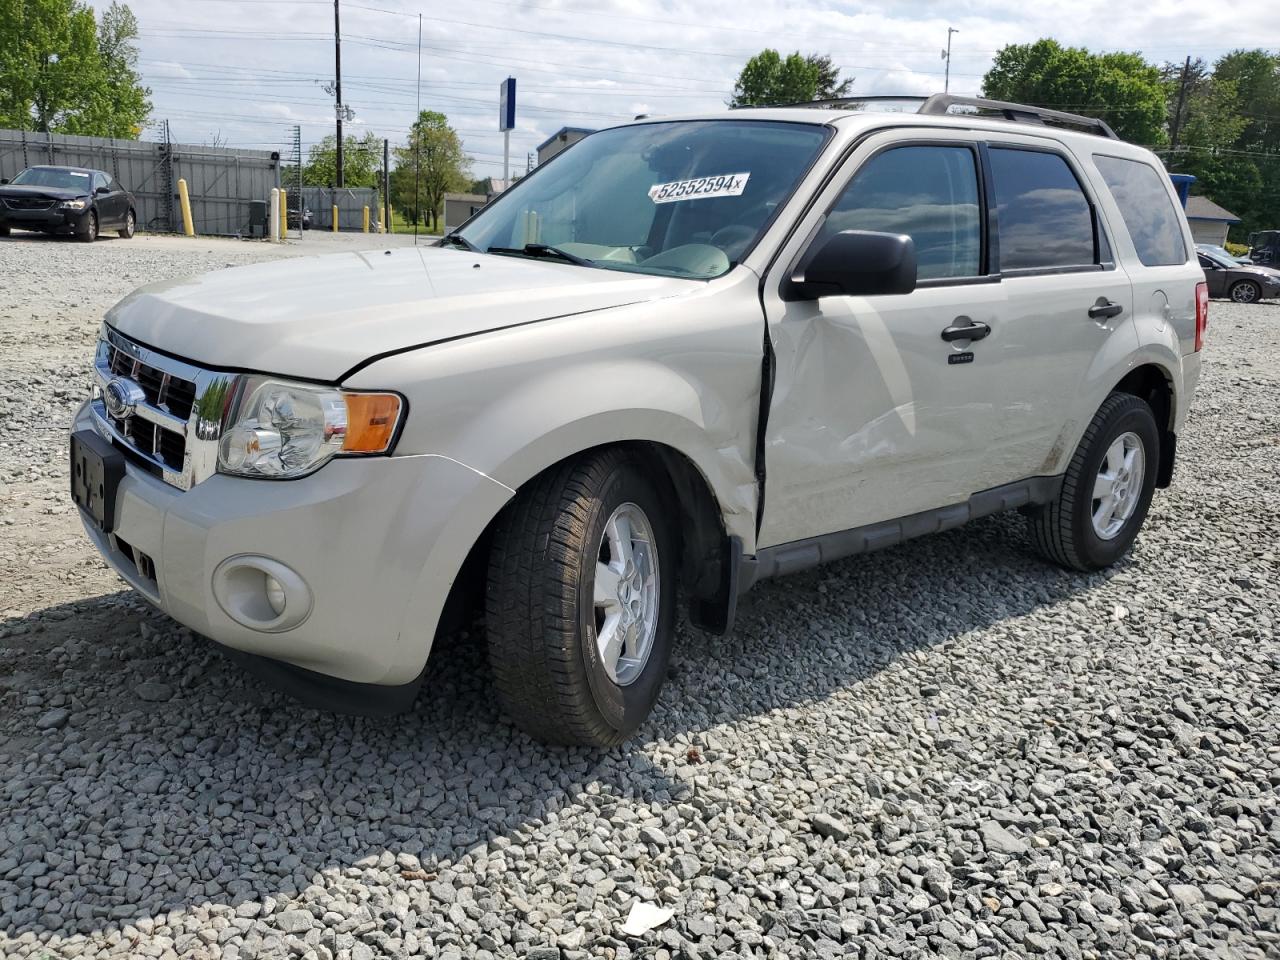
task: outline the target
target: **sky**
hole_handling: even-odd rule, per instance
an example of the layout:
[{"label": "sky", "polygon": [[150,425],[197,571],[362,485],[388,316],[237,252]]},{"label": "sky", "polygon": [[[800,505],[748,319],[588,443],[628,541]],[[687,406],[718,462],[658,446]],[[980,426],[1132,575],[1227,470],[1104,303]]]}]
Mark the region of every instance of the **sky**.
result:
[{"label": "sky", "polygon": [[[428,4],[419,0],[341,0],[343,100],[356,114],[345,131],[360,136],[369,131],[402,143],[418,105],[445,113],[462,137],[475,177],[502,175],[502,134],[498,132],[498,86],[507,75],[517,77],[517,128],[511,134],[512,171],[524,171],[527,155],[563,125],[598,129],[642,114],[674,114],[722,109],[745,60],[763,48],[829,54],[853,84],[852,94],[925,94],[943,91],[947,27],[959,29],[952,39],[951,93],[976,94],[997,49],[1047,36],[1093,50],[1137,50],[1153,62],[1180,61],[1187,55],[1211,60],[1235,48],[1280,45],[1280,17],[1258,18],[1259,5],[1242,0],[1121,2],[996,0],[977,2],[792,3],[787,0],[475,0]],[[153,93],[153,124],[142,136],[157,137],[159,121],[169,120],[175,142],[288,150],[294,123],[301,126],[304,151],[333,129],[334,35],[334,0],[126,0],[140,21],[140,74]],[[421,20],[421,87],[417,87],[419,13]],[[99,10],[110,0],[89,0]]]}]

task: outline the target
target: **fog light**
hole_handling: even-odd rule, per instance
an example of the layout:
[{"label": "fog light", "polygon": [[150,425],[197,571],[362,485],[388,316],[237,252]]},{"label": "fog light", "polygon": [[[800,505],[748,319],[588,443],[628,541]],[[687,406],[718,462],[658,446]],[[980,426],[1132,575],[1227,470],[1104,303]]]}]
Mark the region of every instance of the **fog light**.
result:
[{"label": "fog light", "polygon": [[276,578],[267,573],[265,577],[265,590],[268,601],[277,616],[282,615],[286,608],[286,593],[284,588]]},{"label": "fog light", "polygon": [[270,558],[251,555],[240,555],[226,559],[215,569],[211,584],[214,597],[223,611],[238,624],[262,632],[277,633],[293,629],[305,621],[312,611],[313,597],[306,583],[298,573],[284,564]]}]

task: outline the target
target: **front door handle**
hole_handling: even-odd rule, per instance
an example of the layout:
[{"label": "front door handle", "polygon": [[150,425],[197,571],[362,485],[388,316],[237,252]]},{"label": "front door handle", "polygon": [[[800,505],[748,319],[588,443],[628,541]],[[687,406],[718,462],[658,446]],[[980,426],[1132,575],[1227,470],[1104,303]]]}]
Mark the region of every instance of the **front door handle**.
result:
[{"label": "front door handle", "polygon": [[976,341],[987,337],[991,331],[990,326],[984,323],[966,319],[964,323],[949,326],[941,332],[941,337],[944,341],[969,340]]},{"label": "front door handle", "polygon": [[1108,300],[1104,297],[1100,297],[1094,305],[1089,308],[1088,314],[1091,319],[1098,320],[1111,319],[1121,314],[1124,308],[1121,304],[1115,303]]}]

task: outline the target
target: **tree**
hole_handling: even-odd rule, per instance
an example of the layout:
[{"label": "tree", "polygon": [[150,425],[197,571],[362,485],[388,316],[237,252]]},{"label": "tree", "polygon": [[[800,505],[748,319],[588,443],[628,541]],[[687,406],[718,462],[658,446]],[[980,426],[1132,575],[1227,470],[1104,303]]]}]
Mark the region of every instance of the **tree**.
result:
[{"label": "tree", "polygon": [[137,138],[150,111],[149,90],[142,86],[134,69],[137,61],[137,22],[128,7],[114,3],[104,14],[100,30],[91,7],[74,0],[0,0],[0,125],[40,131]]},{"label": "tree", "polygon": [[[345,187],[380,187],[383,141],[371,130],[361,138],[350,135],[344,137],[343,173]],[[310,148],[307,162],[303,168],[303,179],[306,184],[330,187],[336,185],[337,162],[336,157],[337,138],[331,133]]]},{"label": "tree", "polygon": [[806,57],[806,61],[818,69],[818,81],[815,99],[824,100],[839,99],[848,96],[854,80],[852,77],[841,79],[839,73],[839,68],[834,64],[830,55],[811,54]]},{"label": "tree", "polygon": [[[1251,230],[1273,228],[1280,223],[1280,127],[1271,120],[1280,113],[1280,56],[1264,50],[1237,50],[1217,60],[1211,72],[1202,60],[1192,62],[1181,121],[1178,149],[1166,159],[1171,170],[1196,175],[1195,192],[1207,196],[1241,217],[1243,223],[1231,229],[1235,239],[1243,241]],[[1182,64],[1168,64],[1164,71],[1171,101],[1175,103],[1181,83]]]},{"label": "tree", "polygon": [[818,99],[832,99],[846,96],[854,79],[840,79],[839,70],[828,55],[793,53],[784,58],[774,49],[766,49],[748,60],[739,75],[729,105],[733,107],[806,102]]},{"label": "tree", "polygon": [[422,111],[411,129],[407,145],[395,149],[396,167],[392,175],[392,203],[414,223],[421,217],[424,223],[430,217],[432,230],[436,229],[445,193],[465,190],[469,184],[469,161],[464,152],[458,134],[451,128],[445,115],[434,111]]},{"label": "tree", "polygon": [[1079,113],[1105,119],[1122,138],[1151,147],[1162,144],[1165,138],[1166,92],[1159,69],[1135,53],[1094,54],[1083,48],[1063,47],[1053,39],[1042,39],[1034,43],[1009,45],[997,52],[992,67],[983,79],[983,93],[987,97]]}]

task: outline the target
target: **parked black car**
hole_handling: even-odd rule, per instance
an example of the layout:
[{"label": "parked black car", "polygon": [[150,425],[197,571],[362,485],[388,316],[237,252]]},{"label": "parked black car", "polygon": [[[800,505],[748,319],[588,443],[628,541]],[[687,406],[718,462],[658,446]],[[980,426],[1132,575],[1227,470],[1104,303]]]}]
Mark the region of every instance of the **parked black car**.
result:
[{"label": "parked black car", "polygon": [[1210,297],[1227,298],[1239,303],[1251,303],[1266,298],[1280,297],[1280,273],[1258,265],[1242,265],[1202,251],[1197,252],[1200,265],[1204,271]]},{"label": "parked black car", "polygon": [[137,207],[134,197],[104,171],[76,167],[36,166],[25,169],[10,181],[0,181],[0,236],[8,236],[13,228],[54,234],[72,234],[82,242],[93,242],[104,229],[115,229],[122,238],[131,238],[136,230]]}]

